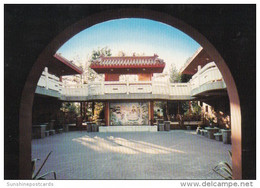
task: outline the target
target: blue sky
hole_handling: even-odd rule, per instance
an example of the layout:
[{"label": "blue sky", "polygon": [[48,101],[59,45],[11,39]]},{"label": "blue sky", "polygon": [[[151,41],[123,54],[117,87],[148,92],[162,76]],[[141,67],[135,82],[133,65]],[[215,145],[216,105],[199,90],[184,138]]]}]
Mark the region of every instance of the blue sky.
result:
[{"label": "blue sky", "polygon": [[119,51],[123,51],[127,55],[131,55],[134,53],[144,54],[148,56],[156,54],[166,62],[167,69],[172,63],[179,69],[185,63],[187,59],[193,55],[200,46],[197,42],[179,30],[166,24],[159,22],[146,19],[127,18],[125,19],[121,19],[113,20],[97,24],[80,32],[65,43],[57,52],[69,60],[73,60],[76,56],[80,57],[81,61],[85,61],[90,57],[93,50],[96,49],[106,47],[111,48],[113,56],[117,56]]}]

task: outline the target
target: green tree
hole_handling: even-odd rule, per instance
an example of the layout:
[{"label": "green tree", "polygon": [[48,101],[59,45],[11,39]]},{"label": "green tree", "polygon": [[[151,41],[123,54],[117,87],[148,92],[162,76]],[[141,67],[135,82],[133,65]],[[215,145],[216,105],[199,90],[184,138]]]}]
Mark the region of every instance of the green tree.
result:
[{"label": "green tree", "polygon": [[87,60],[84,71],[84,76],[85,74],[83,82],[86,83],[88,83],[90,81],[94,81],[98,76],[98,75],[94,70],[90,68],[91,62],[98,59],[102,56],[107,57],[107,56],[111,56],[112,55],[111,51],[112,50],[107,47],[100,48],[96,49],[98,50],[93,50],[90,58],[88,59],[90,60]]},{"label": "green tree", "polygon": [[181,74],[181,83],[185,83],[189,82],[189,80],[193,77],[191,75],[183,74]]},{"label": "green tree", "polygon": [[78,103],[72,102],[63,102],[62,104],[61,111],[66,112],[75,113],[73,114],[79,115],[80,113],[79,105],[76,104]]},{"label": "green tree", "polygon": [[173,83],[180,83],[181,81],[181,75],[178,71],[175,65],[172,64],[170,70],[170,82]]},{"label": "green tree", "polygon": [[98,50],[93,50],[92,53],[91,60],[95,60],[99,58],[101,57],[99,56],[106,56],[104,57],[113,55],[111,53],[111,49],[107,48],[109,47],[104,47],[100,49],[99,47]]}]

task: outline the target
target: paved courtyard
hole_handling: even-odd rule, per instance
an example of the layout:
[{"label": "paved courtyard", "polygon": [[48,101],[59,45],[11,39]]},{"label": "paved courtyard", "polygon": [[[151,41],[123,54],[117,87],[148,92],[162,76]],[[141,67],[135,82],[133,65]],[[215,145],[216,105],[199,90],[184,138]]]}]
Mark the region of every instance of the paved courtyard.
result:
[{"label": "paved courtyard", "polygon": [[[32,140],[32,158],[41,158],[36,168],[37,170],[49,152],[53,151],[40,174],[53,170],[57,172],[57,179],[221,179],[221,177],[213,172],[212,168],[221,161],[231,162],[228,155],[228,150],[231,150],[231,145],[226,145],[221,142],[209,139],[203,136],[195,134],[195,131],[177,130],[166,132],[134,132],[124,133],[90,133],[83,131],[68,132],[47,137],[43,139],[36,139]],[[52,179],[52,175],[47,178]]]}]

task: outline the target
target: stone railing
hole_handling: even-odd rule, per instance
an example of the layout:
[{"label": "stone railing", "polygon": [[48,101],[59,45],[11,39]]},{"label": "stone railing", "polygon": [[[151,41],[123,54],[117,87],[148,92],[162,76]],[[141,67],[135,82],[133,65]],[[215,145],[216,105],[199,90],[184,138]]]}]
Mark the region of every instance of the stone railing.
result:
[{"label": "stone railing", "polygon": [[214,62],[210,63],[209,63],[202,68],[202,69],[192,76],[192,78],[189,82],[192,90],[197,88],[207,83],[215,82],[219,81],[223,81],[222,75],[221,74],[219,70],[216,66]]},{"label": "stone railing", "polygon": [[46,89],[57,91],[57,92],[62,93],[63,91],[63,83],[59,81],[59,78],[45,71],[44,70],[38,82],[37,86],[42,87]]},{"label": "stone railing", "polygon": [[63,95],[68,96],[85,96],[94,95],[117,94],[137,94],[141,93],[148,94],[152,94],[175,95],[190,95],[190,90],[189,83],[175,83],[173,84],[169,83],[152,81],[132,82],[120,82],[114,81],[116,82],[94,82],[89,84],[79,85],[76,87],[73,85],[66,85],[63,90]]},{"label": "stone railing", "polygon": [[92,82],[88,84],[81,84],[67,85],[59,81],[59,78],[49,74],[45,70],[42,74],[39,80],[38,85],[39,87],[43,87],[46,89],[50,89],[58,92],[64,96],[90,96],[112,94],[147,94],[183,96],[191,96],[191,91],[207,83],[215,82],[219,81],[223,81],[222,76],[220,72],[214,63],[209,63],[203,67],[200,71],[196,73],[188,83],[174,83],[155,81],[139,81],[135,82],[123,81],[112,81]]}]

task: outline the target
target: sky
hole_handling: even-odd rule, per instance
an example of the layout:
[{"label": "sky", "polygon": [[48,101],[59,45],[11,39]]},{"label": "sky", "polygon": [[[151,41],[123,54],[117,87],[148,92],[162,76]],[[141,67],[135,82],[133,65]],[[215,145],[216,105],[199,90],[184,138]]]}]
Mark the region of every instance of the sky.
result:
[{"label": "sky", "polygon": [[200,46],[199,44],[187,35],[179,30],[173,27],[163,23],[147,19],[129,18],[121,19],[112,20],[100,23],[86,29],[77,34],[65,43],[57,52],[69,60],[78,59],[84,63],[91,55],[92,51],[105,47],[110,48],[113,56],[117,56],[119,51],[123,51],[128,56],[132,56],[134,53],[139,54],[143,54],[147,56],[152,56],[156,54],[165,61],[166,65],[165,72],[173,64],[178,70],[182,67],[189,57],[191,57],[197,50]]}]

